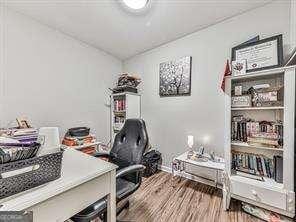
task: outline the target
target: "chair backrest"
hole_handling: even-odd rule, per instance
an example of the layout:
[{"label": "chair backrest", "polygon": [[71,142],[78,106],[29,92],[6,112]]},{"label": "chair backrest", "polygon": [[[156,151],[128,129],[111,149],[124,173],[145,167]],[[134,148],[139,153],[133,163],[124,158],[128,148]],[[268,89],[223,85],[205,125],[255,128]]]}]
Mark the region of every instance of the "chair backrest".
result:
[{"label": "chair backrest", "polygon": [[120,131],[115,137],[112,149],[110,150],[111,161],[116,164],[121,168],[137,164],[141,164],[144,153],[148,147],[149,142],[146,127],[144,120],[140,119],[127,119],[124,125]]}]

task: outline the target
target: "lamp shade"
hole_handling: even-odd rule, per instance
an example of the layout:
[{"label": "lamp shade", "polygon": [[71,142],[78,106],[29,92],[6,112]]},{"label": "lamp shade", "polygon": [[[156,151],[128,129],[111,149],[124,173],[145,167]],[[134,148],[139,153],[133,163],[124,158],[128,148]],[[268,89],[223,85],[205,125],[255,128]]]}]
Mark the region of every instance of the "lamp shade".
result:
[{"label": "lamp shade", "polygon": [[194,144],[194,137],[192,135],[188,135],[187,139],[187,143],[190,148],[192,148]]}]

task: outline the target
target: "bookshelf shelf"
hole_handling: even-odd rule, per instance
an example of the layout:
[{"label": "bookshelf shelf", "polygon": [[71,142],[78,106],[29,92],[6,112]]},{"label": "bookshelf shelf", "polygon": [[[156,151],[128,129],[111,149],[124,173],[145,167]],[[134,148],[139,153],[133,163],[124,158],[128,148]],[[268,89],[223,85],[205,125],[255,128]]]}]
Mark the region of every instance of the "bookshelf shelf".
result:
[{"label": "bookshelf shelf", "polygon": [[275,148],[271,147],[257,146],[249,145],[248,143],[240,142],[231,142],[232,147],[233,146],[248,147],[248,148],[261,149],[265,150],[278,151],[283,152],[283,148]]},{"label": "bookshelf shelf", "polygon": [[[233,198],[291,217],[295,217],[295,189],[294,172],[295,152],[294,148],[295,108],[295,84],[296,66],[289,66],[255,72],[240,76],[230,76],[226,78],[225,87],[225,128],[226,132],[225,141],[225,163],[226,165],[224,185],[225,189],[223,194],[225,209],[229,209],[230,199]],[[232,101],[235,92],[235,87],[241,86],[243,92],[249,92],[250,88],[262,85],[269,87],[260,92],[266,92],[281,87],[281,91],[279,91],[275,100],[267,97],[265,102],[275,106],[263,107],[231,107]],[[251,176],[240,173],[240,171],[263,176],[264,181],[257,180],[255,176]],[[249,93],[252,101],[258,100],[257,93],[261,90],[257,88],[258,92]],[[243,141],[253,141],[255,145],[248,143]],[[233,174],[235,170],[238,174]],[[275,148],[280,145],[281,147]]]},{"label": "bookshelf shelf", "polygon": [[235,108],[231,108],[232,111],[246,111],[250,110],[250,111],[254,110],[252,111],[261,110],[284,110],[284,107],[282,106],[277,106],[273,107],[247,107]]},{"label": "bookshelf shelf", "polygon": [[285,73],[285,71],[291,69],[295,69],[295,66],[290,66],[288,67],[282,67],[271,69],[259,71],[254,72],[243,75],[235,76],[228,76],[229,79],[235,80],[239,80],[251,78],[255,78],[257,77],[262,78],[260,77],[265,76],[267,77],[271,75],[276,75]]},{"label": "bookshelf shelf", "polygon": [[120,111],[113,111],[114,113],[114,115],[125,115],[126,111],[124,110]]},{"label": "bookshelf shelf", "polygon": [[110,136],[111,142],[112,144],[116,135],[121,129],[123,126],[126,119],[133,118],[141,118],[141,95],[134,93],[126,92],[122,92],[124,93],[119,93],[113,94],[110,96],[111,112],[111,119]]}]

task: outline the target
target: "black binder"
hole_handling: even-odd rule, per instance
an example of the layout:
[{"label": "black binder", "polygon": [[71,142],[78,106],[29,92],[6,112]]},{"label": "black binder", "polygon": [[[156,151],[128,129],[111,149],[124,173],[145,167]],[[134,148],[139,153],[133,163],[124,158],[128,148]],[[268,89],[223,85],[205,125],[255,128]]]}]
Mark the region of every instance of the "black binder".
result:
[{"label": "black binder", "polygon": [[283,183],[283,157],[281,156],[274,156],[274,177],[275,181],[279,183]]}]

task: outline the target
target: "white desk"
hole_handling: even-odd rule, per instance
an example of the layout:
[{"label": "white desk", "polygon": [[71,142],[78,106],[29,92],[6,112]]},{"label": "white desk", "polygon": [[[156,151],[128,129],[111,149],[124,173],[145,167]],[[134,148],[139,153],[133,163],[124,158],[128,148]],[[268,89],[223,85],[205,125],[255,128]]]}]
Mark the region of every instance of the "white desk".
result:
[{"label": "white desk", "polygon": [[116,166],[105,161],[95,158],[73,149],[65,149],[62,164],[61,178],[52,182],[5,199],[0,202],[3,205],[0,209],[2,211],[12,211],[29,210],[33,211],[33,216],[34,222],[63,222],[101,198],[107,195],[108,199],[108,204],[107,209],[109,222],[116,222],[116,183],[115,178],[116,170]]}]

